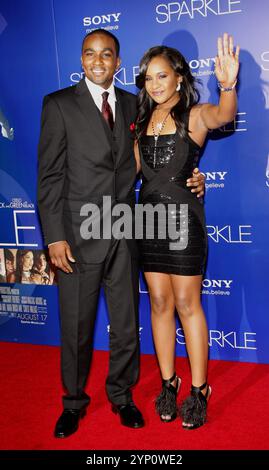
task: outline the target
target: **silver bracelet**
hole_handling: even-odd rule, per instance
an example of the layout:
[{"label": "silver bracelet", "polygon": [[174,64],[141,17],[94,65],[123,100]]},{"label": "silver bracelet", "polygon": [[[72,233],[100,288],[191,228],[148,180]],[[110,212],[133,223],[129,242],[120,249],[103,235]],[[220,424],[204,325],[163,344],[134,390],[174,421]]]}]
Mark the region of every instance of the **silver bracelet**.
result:
[{"label": "silver bracelet", "polygon": [[237,78],[231,87],[223,87],[221,83],[219,82],[218,81],[218,86],[220,90],[220,91],[229,92],[227,91],[232,91],[235,87],[237,83]]}]

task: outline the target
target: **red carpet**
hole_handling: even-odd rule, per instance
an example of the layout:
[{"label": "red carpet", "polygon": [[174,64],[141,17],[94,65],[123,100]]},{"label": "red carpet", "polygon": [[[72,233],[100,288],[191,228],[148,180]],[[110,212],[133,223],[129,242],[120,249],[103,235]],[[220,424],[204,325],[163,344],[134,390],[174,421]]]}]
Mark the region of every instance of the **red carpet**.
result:
[{"label": "red carpet", "polygon": [[[209,407],[209,419],[207,424],[198,430],[185,431],[181,428],[179,419],[169,424],[161,423],[154,411],[154,399],[159,390],[160,384],[159,373],[154,356],[144,355],[141,359],[141,378],[134,391],[134,397],[137,404],[143,412],[146,422],[145,428],[132,430],[119,425],[119,417],[112,413],[105,394],[104,386],[108,363],[108,352],[95,352],[91,375],[87,390],[92,399],[87,415],[81,422],[78,432],[66,439],[61,440],[53,438],[53,431],[56,420],[61,412],[61,389],[59,369],[59,348],[53,347],[8,343],[0,343],[1,371],[0,430],[0,449],[28,449],[81,449],[94,450],[107,449],[154,450],[221,449],[269,449],[269,422],[268,418],[269,404],[269,365],[216,361],[210,361],[209,376],[213,391]],[[179,399],[183,398],[187,393],[190,385],[190,376],[187,359],[177,358],[177,372],[184,379]]]}]

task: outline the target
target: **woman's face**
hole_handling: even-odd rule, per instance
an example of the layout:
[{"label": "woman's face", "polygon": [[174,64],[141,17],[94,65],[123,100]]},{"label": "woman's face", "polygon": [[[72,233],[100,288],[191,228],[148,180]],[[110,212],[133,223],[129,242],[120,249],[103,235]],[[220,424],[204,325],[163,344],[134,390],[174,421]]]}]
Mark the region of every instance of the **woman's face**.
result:
[{"label": "woman's face", "polygon": [[45,271],[47,263],[46,258],[44,254],[41,254],[38,261],[38,269],[41,271]]},{"label": "woman's face", "polygon": [[179,96],[178,92],[176,90],[178,83],[182,81],[182,77],[176,74],[172,68],[167,60],[161,56],[157,56],[151,60],[148,66],[145,79],[145,87],[147,92],[152,99],[158,104],[163,104],[172,101]]},{"label": "woman's face", "polygon": [[28,271],[32,269],[33,265],[33,253],[30,251],[23,256],[23,263],[22,268],[24,271]]},{"label": "woman's face", "polygon": [[13,273],[14,271],[14,261],[12,261],[8,259],[6,259],[6,263],[5,264],[6,268],[6,272],[9,273]]}]

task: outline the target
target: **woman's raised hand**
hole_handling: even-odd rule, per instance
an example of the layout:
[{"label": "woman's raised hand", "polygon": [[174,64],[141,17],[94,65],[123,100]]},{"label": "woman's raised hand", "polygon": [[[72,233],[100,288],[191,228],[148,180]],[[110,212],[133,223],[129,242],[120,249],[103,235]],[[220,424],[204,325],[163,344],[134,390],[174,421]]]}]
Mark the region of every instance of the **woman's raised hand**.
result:
[{"label": "woman's raised hand", "polygon": [[228,35],[228,33],[224,33],[223,37],[219,37],[217,45],[218,47],[218,54],[216,58],[215,69],[215,74],[217,79],[223,87],[231,87],[235,82],[237,78],[239,67],[239,51],[240,49],[238,45],[234,53],[234,48],[233,37]]}]

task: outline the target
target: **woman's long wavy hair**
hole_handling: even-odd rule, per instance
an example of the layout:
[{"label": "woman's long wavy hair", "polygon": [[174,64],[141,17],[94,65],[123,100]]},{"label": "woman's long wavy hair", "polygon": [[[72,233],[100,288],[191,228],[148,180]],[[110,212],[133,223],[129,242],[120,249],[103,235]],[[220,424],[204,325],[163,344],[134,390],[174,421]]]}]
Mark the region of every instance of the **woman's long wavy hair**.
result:
[{"label": "woman's long wavy hair", "polygon": [[188,130],[185,125],[182,119],[182,114],[189,110],[191,107],[199,102],[200,96],[199,92],[196,88],[195,84],[195,80],[191,73],[189,66],[182,54],[177,50],[173,48],[165,46],[156,46],[149,49],[144,55],[141,60],[139,74],[136,80],[136,84],[140,91],[138,95],[138,112],[136,124],[136,138],[139,140],[146,131],[153,111],[156,106],[156,104],[146,91],[145,86],[145,80],[148,67],[149,64],[152,59],[158,56],[163,57],[169,64],[175,73],[183,77],[181,84],[180,95],[180,99],[176,105],[171,110],[171,115],[175,122],[178,133],[183,138],[187,137]]}]

